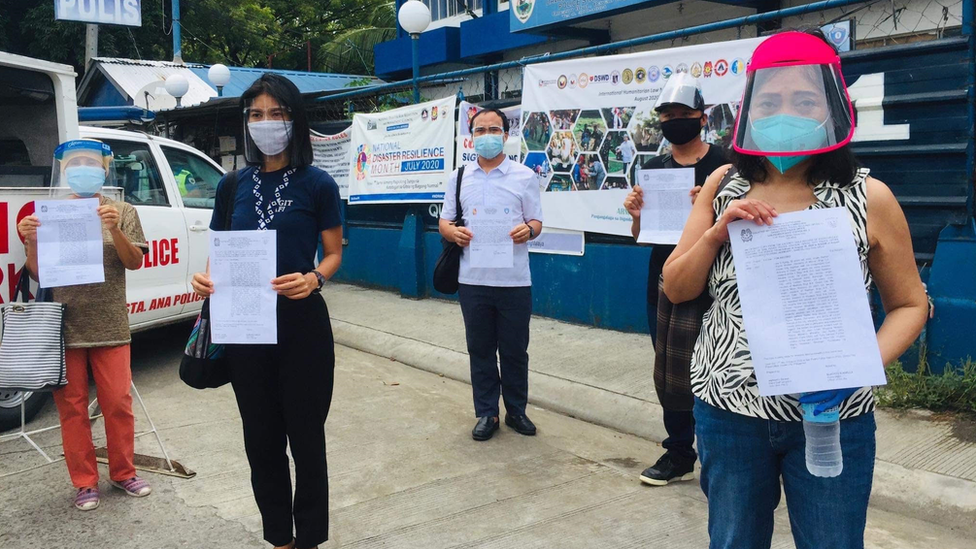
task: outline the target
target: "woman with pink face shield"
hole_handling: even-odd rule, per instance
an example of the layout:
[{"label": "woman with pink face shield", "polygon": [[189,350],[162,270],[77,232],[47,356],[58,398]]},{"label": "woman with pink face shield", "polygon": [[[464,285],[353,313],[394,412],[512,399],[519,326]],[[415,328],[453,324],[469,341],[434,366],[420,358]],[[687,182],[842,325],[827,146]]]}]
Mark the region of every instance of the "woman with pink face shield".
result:
[{"label": "woman with pink face shield", "polygon": [[[871,490],[875,452],[874,398],[871,387],[768,397],[760,396],[742,316],[727,224],[740,218],[762,225],[775,223],[779,213],[824,208],[846,208],[861,262],[865,292],[875,283],[880,293],[887,317],[876,335],[884,363],[894,360],[912,344],[926,322],[927,300],[915,264],[908,224],[891,190],[859,166],[848,145],[854,133],[853,111],[841,72],[839,56],[819,32],[788,32],[772,36],[758,46],[747,68],[747,82],[733,137],[735,176],[720,191],[718,187],[728,166],[716,170],[704,185],[677,247],[664,266],[664,290],[674,304],[692,299],[707,288],[715,300],[705,318],[691,364],[691,385],[696,398],[694,412],[701,464],[701,486],[708,499],[711,549],[770,548],[774,515],[783,485],[797,549],[862,549],[867,506]],[[800,402],[811,405],[816,413],[839,407],[843,470],[838,476],[823,479],[807,471]]]}]

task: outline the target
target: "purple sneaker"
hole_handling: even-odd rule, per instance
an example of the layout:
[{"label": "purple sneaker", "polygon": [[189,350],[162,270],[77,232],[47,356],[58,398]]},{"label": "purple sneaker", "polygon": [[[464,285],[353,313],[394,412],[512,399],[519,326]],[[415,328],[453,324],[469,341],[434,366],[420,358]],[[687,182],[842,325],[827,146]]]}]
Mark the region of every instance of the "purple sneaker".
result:
[{"label": "purple sneaker", "polygon": [[129,495],[135,497],[144,497],[149,495],[153,491],[147,481],[137,476],[123,481],[111,481],[111,485],[124,491]]},{"label": "purple sneaker", "polygon": [[81,511],[90,511],[95,509],[98,507],[100,499],[99,490],[97,488],[84,488],[78,489],[74,502],[74,506]]}]

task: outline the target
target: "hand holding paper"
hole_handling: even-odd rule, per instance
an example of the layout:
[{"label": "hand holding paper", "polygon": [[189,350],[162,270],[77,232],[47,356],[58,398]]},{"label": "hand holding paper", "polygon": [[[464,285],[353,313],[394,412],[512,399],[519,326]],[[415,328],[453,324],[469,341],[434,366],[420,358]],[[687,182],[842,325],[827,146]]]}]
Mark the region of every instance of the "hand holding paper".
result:
[{"label": "hand holding paper", "polygon": [[100,201],[96,198],[89,199],[41,200],[35,202],[35,210],[40,225],[36,225],[39,286],[46,288],[105,282],[104,267],[102,223],[97,212]]},{"label": "hand holding paper", "polygon": [[[694,186],[694,168],[680,168],[678,169],[665,169],[639,170],[636,175],[641,188],[640,215],[641,230],[637,240],[640,243],[663,244],[677,244],[692,209],[692,204],[689,195]],[[638,201],[632,201],[633,206]]]}]

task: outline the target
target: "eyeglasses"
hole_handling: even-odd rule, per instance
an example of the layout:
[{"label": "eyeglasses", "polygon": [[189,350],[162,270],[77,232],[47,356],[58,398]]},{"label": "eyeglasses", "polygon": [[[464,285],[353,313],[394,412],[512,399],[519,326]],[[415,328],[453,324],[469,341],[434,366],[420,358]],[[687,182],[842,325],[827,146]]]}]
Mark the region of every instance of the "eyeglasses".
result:
[{"label": "eyeglasses", "polygon": [[245,117],[248,122],[256,122],[268,120],[275,121],[282,121],[290,119],[291,113],[291,109],[286,107],[277,107],[266,110],[254,108],[248,108],[244,110]]},{"label": "eyeglasses", "polygon": [[473,136],[495,135],[504,135],[504,128],[497,126],[493,126],[491,127],[475,127],[472,131]]}]

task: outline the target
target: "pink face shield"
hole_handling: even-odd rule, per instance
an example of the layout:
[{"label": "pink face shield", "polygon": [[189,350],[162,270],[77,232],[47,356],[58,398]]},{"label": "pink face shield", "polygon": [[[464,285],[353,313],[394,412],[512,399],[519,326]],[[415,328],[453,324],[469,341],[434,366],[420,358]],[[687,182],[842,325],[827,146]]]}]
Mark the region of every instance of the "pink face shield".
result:
[{"label": "pink face shield", "polygon": [[840,58],[832,48],[816,36],[799,32],[784,32],[770,37],[759,45],[747,67],[747,82],[735,128],[733,146],[740,153],[770,157],[801,156],[830,152],[849,143],[854,134],[854,112],[841,71]]}]

